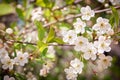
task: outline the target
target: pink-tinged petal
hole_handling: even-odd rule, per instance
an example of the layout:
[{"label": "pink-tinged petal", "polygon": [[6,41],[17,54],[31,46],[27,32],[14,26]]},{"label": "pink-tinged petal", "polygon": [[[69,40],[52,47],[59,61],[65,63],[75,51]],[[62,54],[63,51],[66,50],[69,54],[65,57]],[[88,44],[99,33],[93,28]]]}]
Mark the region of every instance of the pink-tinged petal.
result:
[{"label": "pink-tinged petal", "polygon": [[16,80],[14,79],[16,78],[12,77],[8,80]]},{"label": "pink-tinged petal", "polygon": [[9,76],[7,74],[5,77],[4,75],[4,80],[9,80]]}]

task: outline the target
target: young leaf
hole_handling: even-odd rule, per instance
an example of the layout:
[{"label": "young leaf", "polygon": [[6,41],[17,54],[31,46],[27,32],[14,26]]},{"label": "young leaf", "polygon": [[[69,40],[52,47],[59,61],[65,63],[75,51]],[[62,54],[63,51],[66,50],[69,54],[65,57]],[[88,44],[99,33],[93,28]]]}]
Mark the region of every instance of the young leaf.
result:
[{"label": "young leaf", "polygon": [[48,50],[47,47],[48,45],[45,43],[41,41],[38,41],[37,46],[38,44],[39,50],[42,54],[46,54],[47,50]]},{"label": "young leaf", "polygon": [[111,7],[112,11],[112,16],[113,14],[116,24],[117,27],[119,24],[119,14],[117,10],[113,7]]},{"label": "young leaf", "polygon": [[59,44],[64,44],[64,41],[60,38],[57,37],[53,39],[53,41],[58,43]]},{"label": "young leaf", "polygon": [[9,4],[1,3],[0,6],[0,16],[6,15],[14,12],[14,8]]},{"label": "young leaf", "polygon": [[50,27],[50,29],[46,42],[48,42],[52,41],[55,36],[55,33],[52,27]]},{"label": "young leaf", "polygon": [[25,15],[25,19],[28,20],[30,17],[31,11],[32,13],[33,6],[31,5],[26,11]]},{"label": "young leaf", "polygon": [[16,8],[16,12],[17,12],[19,18],[23,20],[24,20],[24,16],[23,12],[20,8]]},{"label": "young leaf", "polygon": [[36,21],[34,22],[37,28],[38,32],[38,37],[41,42],[45,36],[45,30],[42,25],[39,21]]},{"label": "young leaf", "polygon": [[52,8],[54,6],[54,2],[56,1],[52,0],[36,0],[36,5],[43,7]]},{"label": "young leaf", "polygon": [[72,4],[74,1],[75,0],[65,0],[67,4]]}]

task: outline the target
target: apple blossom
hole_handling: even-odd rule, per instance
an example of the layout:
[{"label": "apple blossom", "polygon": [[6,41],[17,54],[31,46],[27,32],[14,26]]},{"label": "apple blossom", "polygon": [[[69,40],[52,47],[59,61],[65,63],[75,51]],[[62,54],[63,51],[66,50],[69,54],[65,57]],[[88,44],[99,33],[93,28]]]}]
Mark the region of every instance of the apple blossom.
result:
[{"label": "apple blossom", "polygon": [[76,73],[79,73],[79,75],[82,71],[83,66],[84,67],[83,61],[82,63],[79,59],[76,58],[70,62],[70,65],[75,69]]},{"label": "apple blossom", "polygon": [[77,51],[83,51],[83,50],[86,46],[88,43],[88,39],[82,36],[78,36],[80,37],[76,37],[78,38],[76,39],[74,49]]},{"label": "apple blossom", "polygon": [[2,59],[6,56],[8,56],[8,53],[5,48],[1,48],[0,51],[0,59]]},{"label": "apple blossom", "polygon": [[75,29],[76,33],[84,33],[85,31],[86,23],[84,22],[79,18],[77,18],[77,21],[73,24]]},{"label": "apple blossom", "polygon": [[6,70],[7,69],[13,70],[11,69],[13,69],[14,61],[12,58],[11,60],[9,56],[6,56],[2,59],[1,60],[2,65],[3,63],[2,68]]},{"label": "apple blossom", "polygon": [[87,47],[85,47],[84,51],[84,55],[83,56],[86,60],[90,59],[95,60],[96,58],[97,49],[95,48],[93,43],[89,43],[88,42]]},{"label": "apple blossom", "polygon": [[7,75],[5,75],[4,78],[4,80],[15,80],[15,78],[14,77],[10,77]]},{"label": "apple blossom", "polygon": [[104,53],[104,50],[106,52],[110,52],[111,48],[110,46],[111,42],[111,40],[110,39],[106,39],[106,37],[104,36],[100,36],[98,40],[99,41],[95,41],[94,44],[98,51],[98,53]]},{"label": "apple blossom", "polygon": [[77,76],[78,76],[76,73],[75,69],[72,67],[70,67],[64,70],[66,72],[66,76],[67,80],[77,80]]},{"label": "apple blossom", "polygon": [[101,17],[99,17],[98,19],[97,17],[97,22],[93,27],[92,29],[99,32],[100,34],[104,34],[107,33],[108,30],[111,29],[111,24],[110,26],[109,20]]},{"label": "apple blossom", "polygon": [[28,58],[29,56],[27,52],[26,51],[23,55],[23,53],[19,51],[17,53],[17,57],[14,58],[16,59],[14,59],[16,63],[17,63],[21,66],[24,66],[26,62],[27,64],[28,62]]},{"label": "apple blossom", "polygon": [[82,20],[88,20],[86,21],[90,20],[91,17],[94,17],[95,13],[92,9],[91,11],[91,8],[88,6],[84,7],[81,8]]},{"label": "apple blossom", "polygon": [[74,30],[69,30],[65,35],[64,33],[63,40],[63,41],[69,43],[70,44],[74,44],[75,41],[77,37],[77,35]]}]

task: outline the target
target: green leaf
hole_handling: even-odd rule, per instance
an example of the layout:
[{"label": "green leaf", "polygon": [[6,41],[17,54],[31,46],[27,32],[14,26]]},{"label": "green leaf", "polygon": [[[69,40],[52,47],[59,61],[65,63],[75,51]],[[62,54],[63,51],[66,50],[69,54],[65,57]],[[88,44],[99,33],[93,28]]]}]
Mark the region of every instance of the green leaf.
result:
[{"label": "green leaf", "polygon": [[46,52],[47,48],[47,44],[43,44],[40,48],[41,49],[39,49],[41,53],[42,53]]},{"label": "green leaf", "polygon": [[45,55],[47,52],[48,48],[46,47],[49,46],[45,43],[41,41],[38,41],[37,46],[38,44],[39,50],[42,54],[43,55]]},{"label": "green leaf", "polygon": [[16,8],[16,12],[17,12],[19,18],[23,20],[24,20],[24,11],[23,13],[22,9],[18,8]]},{"label": "green leaf", "polygon": [[48,18],[51,16],[51,12],[50,9],[45,9],[44,12],[44,16]]},{"label": "green leaf", "polygon": [[36,3],[36,5],[43,7],[52,8],[54,6],[54,2],[56,1],[53,0],[37,0]]},{"label": "green leaf", "polygon": [[57,37],[53,39],[53,41],[58,43],[59,44],[64,44],[64,41],[60,38]]},{"label": "green leaf", "polygon": [[44,48],[43,52],[42,50],[42,55],[45,56],[48,50],[47,45],[46,48]]},{"label": "green leaf", "polygon": [[27,10],[25,15],[25,19],[28,20],[30,17],[33,7],[32,4]]},{"label": "green leaf", "polygon": [[74,1],[75,0],[65,0],[67,4],[72,4]]},{"label": "green leaf", "polygon": [[13,8],[10,4],[2,3],[0,5],[0,16],[6,15],[14,12],[14,6]]},{"label": "green leaf", "polygon": [[46,42],[48,42],[52,41],[55,36],[55,33],[52,27],[50,27],[50,29]]},{"label": "green leaf", "polygon": [[41,42],[45,36],[45,29],[44,29],[42,24],[38,21],[36,21],[34,22],[37,27],[38,33],[38,37]]},{"label": "green leaf", "polygon": [[113,29],[114,27],[115,21],[114,18],[113,14],[110,18],[109,24],[110,23],[112,27]]},{"label": "green leaf", "polygon": [[112,15],[114,16],[114,19],[117,27],[119,25],[119,21],[120,17],[119,19],[119,14],[117,10],[113,7],[111,7],[112,11]]}]

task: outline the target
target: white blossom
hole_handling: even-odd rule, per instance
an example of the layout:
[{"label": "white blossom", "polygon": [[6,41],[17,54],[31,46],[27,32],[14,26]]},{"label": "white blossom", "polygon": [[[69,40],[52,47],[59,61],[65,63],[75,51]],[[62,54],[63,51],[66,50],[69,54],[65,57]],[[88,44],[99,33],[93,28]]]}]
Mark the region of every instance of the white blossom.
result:
[{"label": "white blossom", "polygon": [[82,69],[84,66],[83,62],[82,62],[78,59],[76,58],[70,62],[70,65],[74,68],[76,72],[74,73],[79,73],[79,75],[82,71]]},{"label": "white blossom", "polygon": [[55,58],[55,51],[54,46],[48,46],[47,54],[48,53],[46,56],[50,58]]},{"label": "white blossom", "polygon": [[54,65],[54,63],[50,61],[47,61],[47,63],[43,65],[43,67],[40,71],[39,75],[41,76],[45,76],[43,77],[47,76],[47,75],[53,67]]},{"label": "white blossom", "polygon": [[54,46],[48,46],[48,50],[47,53],[55,54],[55,51]]},{"label": "white blossom", "polygon": [[77,37],[77,35],[74,30],[69,30],[65,35],[64,33],[63,40],[63,41],[69,43],[70,44],[74,44],[75,41]]},{"label": "white blossom", "polygon": [[91,11],[91,8],[88,6],[84,7],[81,8],[82,19],[85,20],[90,20],[91,17],[94,17],[95,13],[92,9]]},{"label": "white blossom", "polygon": [[33,31],[24,35],[24,41],[27,42],[33,42],[34,43],[38,41],[38,33],[35,31]]},{"label": "white blossom", "polygon": [[39,75],[42,76],[46,77],[49,72],[47,69],[48,68],[42,68],[40,71]]},{"label": "white blossom", "polygon": [[43,65],[43,68],[46,68],[48,70],[52,69],[54,67],[54,63],[51,61],[47,61],[46,64]]},{"label": "white blossom", "polygon": [[33,72],[28,72],[26,76],[27,78],[27,80],[37,80],[36,77],[31,73]]},{"label": "white blossom", "polygon": [[7,28],[6,31],[6,33],[11,34],[13,33],[13,29],[11,28]]},{"label": "white blossom", "polygon": [[43,15],[43,11],[42,11],[41,7],[40,7],[33,9],[33,10],[31,14],[32,17],[31,18],[32,21],[36,20],[40,21],[44,21]]},{"label": "white blossom", "polygon": [[4,78],[4,80],[15,80],[15,78],[14,77],[10,77],[7,75],[5,75]]},{"label": "white blossom", "polygon": [[1,60],[2,65],[3,63],[2,68],[6,70],[7,69],[13,70],[11,69],[13,69],[14,61],[12,58],[11,60],[9,56],[6,56],[2,59]]},{"label": "white blossom", "polygon": [[97,31],[101,34],[103,34],[107,33],[107,31],[111,29],[111,24],[110,26],[109,20],[101,17],[100,16],[97,20],[97,22],[93,27],[92,29]]},{"label": "white blossom", "polygon": [[2,59],[6,56],[8,56],[8,53],[5,48],[1,48],[0,51],[0,59]]},{"label": "white blossom", "polygon": [[95,60],[96,58],[97,49],[95,48],[93,43],[89,43],[88,45],[87,43],[87,47],[85,47],[84,51],[84,55],[83,56],[86,60],[90,59]]},{"label": "white blossom", "polygon": [[29,56],[27,52],[26,51],[23,55],[23,53],[19,51],[17,53],[17,57],[14,58],[16,59],[14,59],[16,63],[17,63],[21,66],[24,66],[26,62],[27,64],[28,62],[28,58]]},{"label": "white blossom", "polygon": [[120,4],[120,0],[108,0],[113,4],[111,5],[115,5]]},{"label": "white blossom", "polygon": [[98,0],[99,2],[104,3],[106,1],[104,0]]},{"label": "white blossom", "polygon": [[103,51],[108,52],[112,49],[110,48],[111,40],[110,39],[106,39],[106,37],[104,36],[100,36],[98,40],[99,41],[95,41],[94,44],[97,49],[98,49],[98,53],[103,53],[105,52]]},{"label": "white blossom", "polygon": [[86,23],[84,22],[79,18],[77,18],[77,21],[73,24],[75,29],[76,33],[84,33],[85,31],[85,29]]},{"label": "white blossom", "polygon": [[100,54],[99,57],[99,59],[97,61],[99,71],[102,71],[110,66],[111,66],[112,57],[110,56],[105,56],[104,54]]},{"label": "white blossom", "polygon": [[83,51],[83,50],[86,46],[88,43],[88,39],[82,36],[78,36],[80,37],[76,37],[78,38],[76,39],[74,49],[77,51]]},{"label": "white blossom", "polygon": [[75,69],[72,67],[70,67],[64,70],[66,72],[66,76],[67,80],[77,80],[77,76],[78,76],[76,73]]}]

